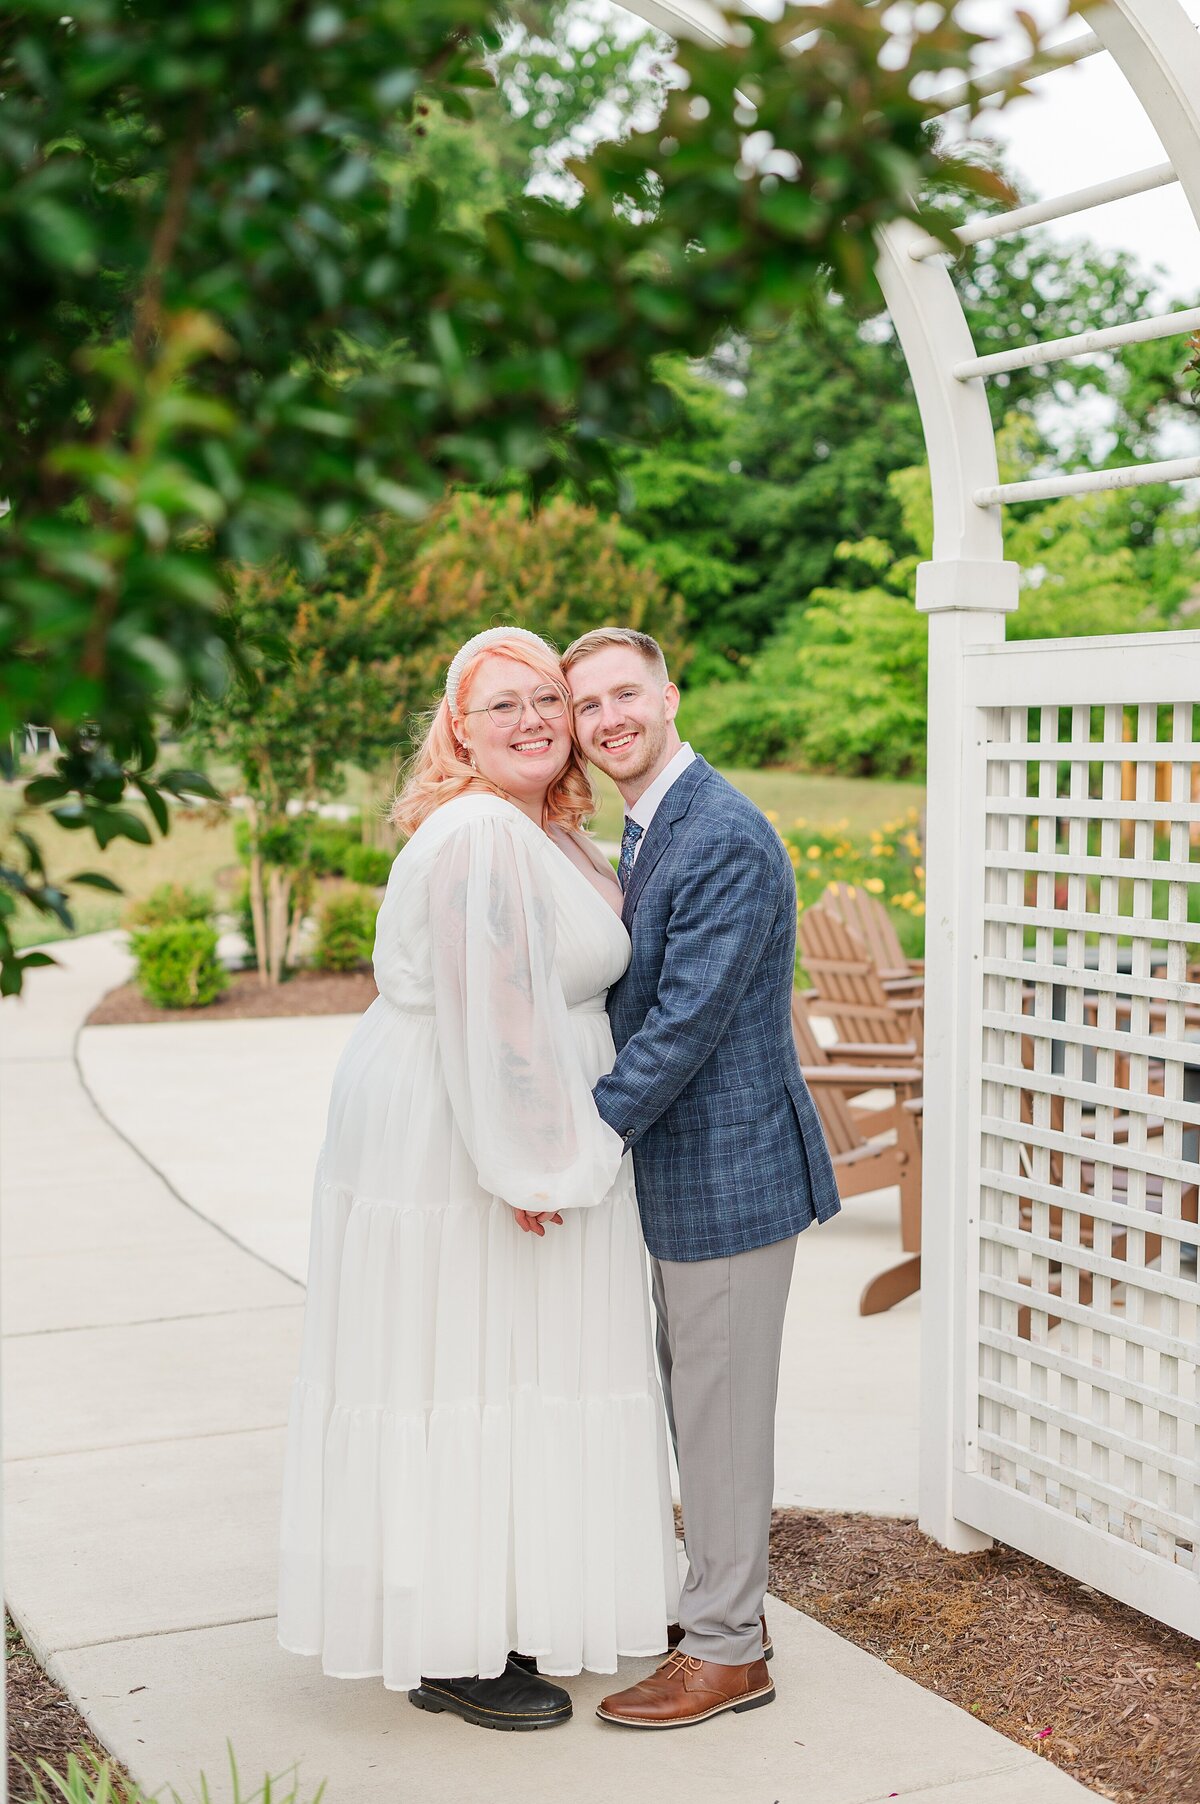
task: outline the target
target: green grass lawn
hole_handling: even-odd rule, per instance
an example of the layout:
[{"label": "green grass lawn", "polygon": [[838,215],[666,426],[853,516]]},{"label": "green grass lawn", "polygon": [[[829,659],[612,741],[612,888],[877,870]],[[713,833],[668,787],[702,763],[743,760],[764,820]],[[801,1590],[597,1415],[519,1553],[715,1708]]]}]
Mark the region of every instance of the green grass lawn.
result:
[{"label": "green grass lawn", "polygon": [[[725,770],[722,774],[761,808],[777,816],[776,824],[784,833],[799,823],[813,827],[838,827],[852,839],[865,838],[874,828],[914,807],[924,810],[925,790],[921,784],[806,774],[780,770]],[[601,839],[620,840],[623,815],[621,800],[614,785],[602,777],[595,782],[602,806],[591,827]]]},{"label": "green grass lawn", "polygon": [[[241,876],[233,839],[233,818],[214,809],[173,810],[171,834],[146,848],[121,838],[101,853],[88,835],[64,831],[47,816],[38,820],[35,829],[51,876],[61,880],[82,869],[99,870],[120,884],[125,894],[119,898],[81,887],[73,892],[72,905],[80,935],[119,926],[130,903],[144,898],[160,883],[177,882],[216,892],[219,905],[230,906]],[[849,838],[865,839],[871,828],[924,803],[924,790],[920,785],[800,774],[783,771],[727,771],[723,774],[762,808],[773,812],[780,830],[787,833],[799,821],[810,827],[839,827]],[[19,948],[67,937],[56,922],[22,907],[14,920],[14,939]],[[602,803],[592,828],[602,840],[620,841],[623,807],[614,785],[602,777],[596,786]],[[359,806],[377,805],[382,795],[378,784],[355,771],[347,772],[346,799]],[[15,807],[16,792],[0,793],[0,820]],[[213,770],[215,780],[232,784],[232,773]]]},{"label": "green grass lawn", "polygon": [[[119,838],[102,853],[88,834],[63,830],[48,815],[37,820],[34,831],[51,877],[61,882],[80,870],[93,870],[112,878],[126,893],[116,896],[82,886],[71,891],[71,906],[78,934],[94,933],[120,925],[130,904],[144,898],[161,883],[176,882],[215,892],[220,906],[228,906],[242,875],[234,847],[232,818],[215,809],[172,810],[170,833],[147,847]],[[20,905],[11,930],[18,949],[70,936],[55,919]],[[130,810],[149,820],[146,810],[129,805]]]}]

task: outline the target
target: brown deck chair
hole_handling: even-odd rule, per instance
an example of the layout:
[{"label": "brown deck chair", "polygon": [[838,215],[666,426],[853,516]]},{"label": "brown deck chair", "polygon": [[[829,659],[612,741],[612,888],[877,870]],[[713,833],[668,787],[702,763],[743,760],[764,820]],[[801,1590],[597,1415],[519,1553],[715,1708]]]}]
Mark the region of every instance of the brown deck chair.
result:
[{"label": "brown deck chair", "polygon": [[891,1107],[858,1109],[858,1098],[871,1090],[893,1087],[884,1073],[898,1067],[921,1067],[914,1042],[883,1043],[837,1042],[824,1046],[818,1039],[811,1016],[820,1014],[820,1004],[814,993],[794,989],[792,999],[792,1029],[798,1058],[802,1068],[837,1067],[853,1070],[864,1079],[856,1091],[848,1082],[846,1090],[847,1105],[853,1113],[861,1113],[880,1128],[896,1126],[893,1118],[896,1102]]},{"label": "brown deck chair", "polygon": [[[815,1040],[801,1002],[793,997],[793,1024],[803,1074],[818,1110],[842,1201],[895,1183],[900,1190],[900,1238],[907,1258],[869,1281],[860,1297],[859,1314],[880,1313],[917,1291],[920,1281],[921,1158],[917,1116],[905,1106],[921,1088],[921,1067],[890,1062],[880,1065],[845,1065],[834,1062]],[[896,1100],[890,1109],[855,1109],[854,1099],[877,1087],[894,1089]]]},{"label": "brown deck chair", "polygon": [[893,921],[886,907],[862,886],[835,881],[828,884],[822,896],[820,905],[837,916],[861,939],[885,986],[893,994],[902,989],[918,990],[923,983],[924,963],[907,958],[899,941]]},{"label": "brown deck chair", "polygon": [[833,1020],[840,1039],[861,1042],[895,1043],[912,1040],[920,1052],[923,1032],[922,1004],[918,996],[889,996],[863,943],[839,917],[817,904],[804,911],[798,924],[802,960],[819,998],[812,1011]]}]

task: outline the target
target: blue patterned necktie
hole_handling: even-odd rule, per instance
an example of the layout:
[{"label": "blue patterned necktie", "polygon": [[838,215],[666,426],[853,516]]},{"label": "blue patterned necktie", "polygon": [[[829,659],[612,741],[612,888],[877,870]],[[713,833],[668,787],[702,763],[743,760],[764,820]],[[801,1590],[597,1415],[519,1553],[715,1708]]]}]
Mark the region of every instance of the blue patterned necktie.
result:
[{"label": "blue patterned necktie", "polygon": [[635,848],[643,833],[643,828],[630,817],[626,817],[621,842],[617,875],[622,891],[626,890],[633,869]]}]

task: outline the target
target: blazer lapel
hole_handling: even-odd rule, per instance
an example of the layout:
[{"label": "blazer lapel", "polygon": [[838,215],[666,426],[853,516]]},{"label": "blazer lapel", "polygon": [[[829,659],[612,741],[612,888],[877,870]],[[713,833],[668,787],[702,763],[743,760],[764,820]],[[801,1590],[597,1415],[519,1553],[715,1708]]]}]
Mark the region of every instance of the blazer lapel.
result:
[{"label": "blazer lapel", "polygon": [[674,822],[682,817],[690,807],[697,789],[711,768],[703,758],[698,756],[670,787],[655,813],[637,856],[622,905],[622,921],[629,929],[640,896],[653,870],[666,851],[671,841]]}]

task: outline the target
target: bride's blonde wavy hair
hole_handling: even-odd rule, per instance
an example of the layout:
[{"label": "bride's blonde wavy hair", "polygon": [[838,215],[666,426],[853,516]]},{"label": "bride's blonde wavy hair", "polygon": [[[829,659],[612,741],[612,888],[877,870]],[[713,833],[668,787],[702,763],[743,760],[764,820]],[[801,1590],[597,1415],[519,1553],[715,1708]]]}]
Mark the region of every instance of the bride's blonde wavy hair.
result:
[{"label": "bride's blonde wavy hair", "polygon": [[[473,792],[490,793],[511,800],[503,790],[470,767],[468,754],[454,735],[452,711],[444,695],[430,716],[423,740],[404,772],[403,784],[390,810],[389,819],[406,835],[411,835],[437,807],[464,794]],[[543,814],[544,824],[578,828],[595,813],[597,803],[582,755],[572,733],[570,755],[562,772],[548,788]],[[481,648],[467,664],[459,680],[457,698],[460,712],[470,704],[472,686],[482,660],[490,656],[501,656],[533,670],[538,678],[551,683],[566,697],[569,716],[570,694],[557,655],[515,635],[511,641],[497,640]]]}]

